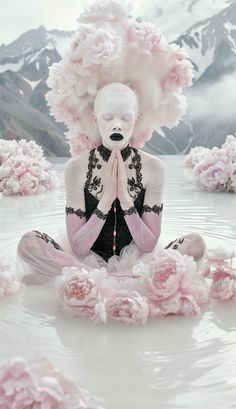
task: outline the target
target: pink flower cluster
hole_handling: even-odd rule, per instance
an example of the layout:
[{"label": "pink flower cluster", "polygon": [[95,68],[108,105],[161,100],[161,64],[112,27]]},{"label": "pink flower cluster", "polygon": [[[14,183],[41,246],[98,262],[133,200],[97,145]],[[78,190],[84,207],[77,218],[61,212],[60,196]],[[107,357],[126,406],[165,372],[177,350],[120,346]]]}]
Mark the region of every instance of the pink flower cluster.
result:
[{"label": "pink flower cluster", "polygon": [[19,357],[15,357],[0,365],[0,408],[3,409],[80,409],[93,409],[85,400],[83,394],[75,383],[70,378],[66,377],[51,364],[47,359],[43,358],[37,359],[33,358],[27,361]]},{"label": "pink flower cluster", "polygon": [[189,167],[193,168],[193,177],[195,185],[198,189],[211,192],[216,191],[221,191],[236,192],[236,135],[228,135],[225,142],[220,149],[216,147],[210,149],[199,147],[193,148],[185,159],[185,165]]},{"label": "pink flower cluster", "polygon": [[122,41],[121,37],[117,36],[116,33],[112,27],[103,28],[103,27],[88,26],[85,24],[81,24],[71,45],[70,49],[67,53],[69,62],[77,68],[78,75],[85,76],[92,74],[91,68],[95,65],[101,65],[107,68],[113,62],[111,61],[118,59],[122,50]]},{"label": "pink flower cluster", "polygon": [[227,300],[236,297],[236,272],[229,268],[225,267],[218,267],[212,274],[212,281],[211,290],[210,294],[211,298],[221,300]]},{"label": "pink flower cluster", "polygon": [[8,295],[10,295],[18,292],[20,288],[20,285],[18,281],[17,282],[16,274],[13,270],[11,266],[11,264],[4,260],[0,260],[0,298],[2,298]]},{"label": "pink flower cluster", "polygon": [[196,270],[196,264],[191,257],[183,256],[173,250],[163,251],[162,256],[159,255],[150,265],[151,273],[149,272],[144,279],[143,283],[146,291],[152,317],[159,316],[165,316],[171,314],[190,315],[195,314],[200,312],[200,306],[207,303],[209,296],[209,290],[204,280]]},{"label": "pink flower cluster", "polygon": [[74,267],[67,267],[63,269],[62,276],[57,281],[57,289],[63,309],[75,316],[84,317],[94,321],[100,321],[107,322],[108,319],[127,324],[143,324],[150,318],[172,314],[190,315],[200,312],[200,306],[208,302],[209,289],[204,279],[196,270],[196,264],[191,257],[183,256],[172,249],[164,250],[147,265],[139,266],[142,275],[120,280],[106,274],[106,269],[102,272],[96,269],[88,271]]},{"label": "pink flower cluster", "polygon": [[4,195],[27,195],[45,192],[58,186],[58,180],[54,172],[50,163],[44,158],[42,148],[37,145],[34,141],[27,141],[23,139],[18,141],[9,141],[0,139],[0,191]]},{"label": "pink flower cluster", "polygon": [[190,86],[192,82],[192,66],[185,51],[176,44],[169,44],[154,24],[137,21],[129,17],[131,10],[120,2],[112,0],[94,2],[78,19],[78,28],[71,45],[61,61],[51,65],[47,84],[50,89],[46,96],[51,112],[55,119],[66,124],[68,131],[65,136],[69,141],[72,155],[79,155],[91,147],[98,146],[101,142],[98,127],[93,124],[91,120],[95,98],[98,90],[108,83],[121,82],[131,87],[137,92],[141,117],[131,140],[132,146],[142,147],[151,136],[153,129],[158,129],[162,124],[170,128],[176,125],[186,110],[186,99],[183,93],[183,88]]},{"label": "pink flower cluster", "polygon": [[84,317],[96,321],[106,321],[106,316],[104,302],[101,291],[93,278],[88,277],[88,272],[83,268],[80,270],[74,267],[64,267],[62,276],[58,278],[57,283],[58,294],[59,294],[61,303],[64,310],[70,313],[74,316]]},{"label": "pink flower cluster", "polygon": [[208,256],[205,261],[208,267],[205,276],[211,280],[210,293],[210,299],[215,300],[222,301],[231,299],[236,298],[236,270],[233,266],[233,260],[236,254],[234,253],[227,255],[223,254],[219,254],[218,255],[216,251],[216,255]]},{"label": "pink flower cluster", "polygon": [[122,290],[113,294],[107,301],[106,306],[108,317],[118,322],[129,324],[144,324],[149,317],[149,306],[146,297],[141,296],[137,291],[132,291]]}]

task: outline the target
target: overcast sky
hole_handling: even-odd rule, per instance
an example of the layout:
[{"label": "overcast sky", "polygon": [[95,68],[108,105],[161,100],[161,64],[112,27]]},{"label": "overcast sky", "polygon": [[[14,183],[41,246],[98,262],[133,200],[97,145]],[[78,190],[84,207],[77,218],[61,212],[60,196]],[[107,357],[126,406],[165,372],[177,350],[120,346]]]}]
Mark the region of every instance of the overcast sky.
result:
[{"label": "overcast sky", "polygon": [[82,10],[85,4],[89,4],[91,2],[87,0],[5,0],[7,1],[0,0],[0,27],[0,44],[8,44],[16,39],[21,34],[30,29],[40,27],[38,26],[43,25],[48,29],[72,30],[76,28],[76,19]]},{"label": "overcast sky", "polygon": [[[37,28],[41,25],[44,25],[46,29],[73,30],[77,28],[76,20],[79,15],[85,6],[94,2],[94,0],[0,0],[0,45],[4,43],[8,44],[16,39],[22,34],[30,29]],[[145,20],[154,22],[153,17],[159,15],[160,7],[165,10],[165,18],[158,19],[158,24],[164,35],[172,36],[173,38],[196,21],[203,20],[207,17],[214,14],[226,6],[228,0],[189,0],[189,4],[194,5],[191,9],[191,17],[190,19],[188,3],[183,3],[183,0],[118,0],[122,3],[133,3],[134,7],[132,15],[141,15]]]}]

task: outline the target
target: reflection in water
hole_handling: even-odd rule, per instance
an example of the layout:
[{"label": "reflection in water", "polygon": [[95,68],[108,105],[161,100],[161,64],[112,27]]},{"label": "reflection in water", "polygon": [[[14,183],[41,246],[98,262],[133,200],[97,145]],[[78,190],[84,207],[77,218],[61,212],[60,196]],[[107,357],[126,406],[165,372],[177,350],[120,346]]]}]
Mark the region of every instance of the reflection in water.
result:
[{"label": "reflection in water", "polygon": [[[213,305],[204,310],[201,316],[191,318],[177,317],[170,317],[149,322],[145,326],[129,327],[117,324],[94,324],[65,315],[57,309],[55,297],[52,287],[26,287],[15,297],[0,301],[0,358],[4,359],[16,354],[26,357],[33,353],[47,355],[56,366],[75,377],[81,386],[87,388],[94,394],[97,401],[107,409],[171,409],[180,408],[197,409],[208,406],[215,409],[234,408],[236,399],[235,385],[236,379],[236,328],[235,313],[236,303],[230,302],[220,305]],[[212,194],[195,191],[191,182],[185,177],[181,157],[176,157],[165,157],[167,173],[163,215],[162,240],[165,243],[185,233],[196,232],[202,233],[209,247],[220,243],[234,245],[236,236],[236,196],[229,193]],[[1,255],[15,256],[17,242],[24,232],[37,228],[55,238],[59,230],[64,227],[64,209],[65,205],[62,170],[60,174],[61,184],[60,190],[39,196],[16,198],[3,198],[0,202],[0,224],[2,228],[0,233]]]}]

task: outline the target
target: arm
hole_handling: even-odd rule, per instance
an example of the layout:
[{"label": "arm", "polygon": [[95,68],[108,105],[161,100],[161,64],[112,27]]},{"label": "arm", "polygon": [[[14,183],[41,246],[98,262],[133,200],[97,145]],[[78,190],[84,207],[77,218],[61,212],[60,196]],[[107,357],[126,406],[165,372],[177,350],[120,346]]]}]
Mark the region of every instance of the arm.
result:
[{"label": "arm", "polygon": [[162,160],[157,160],[151,164],[149,171],[144,201],[142,218],[140,217],[135,207],[131,198],[127,200],[122,201],[121,206],[124,211],[124,217],[135,243],[141,252],[151,252],[155,247],[160,236],[161,230],[162,211],[163,207],[162,200],[162,194],[165,175]]},{"label": "arm", "polygon": [[107,217],[112,204],[116,197],[117,193],[117,183],[116,179],[117,169],[117,160],[115,157],[115,151],[114,149],[109,158],[103,182],[103,196],[88,221],[86,221],[85,212],[84,185],[84,173],[80,166],[78,158],[71,159],[67,164],[65,170],[65,175],[66,197],[67,202],[66,211],[66,223],[68,239],[74,253],[79,256],[85,256],[89,251],[99,235]]},{"label": "arm", "polygon": [[87,222],[86,223],[85,210],[84,188],[83,177],[83,172],[79,163],[79,158],[73,158],[68,161],[65,168],[66,205],[66,224],[68,240],[74,253],[79,256],[84,256],[88,253],[99,234],[104,224],[110,208],[111,206],[105,202],[102,198],[99,202],[97,207]]}]

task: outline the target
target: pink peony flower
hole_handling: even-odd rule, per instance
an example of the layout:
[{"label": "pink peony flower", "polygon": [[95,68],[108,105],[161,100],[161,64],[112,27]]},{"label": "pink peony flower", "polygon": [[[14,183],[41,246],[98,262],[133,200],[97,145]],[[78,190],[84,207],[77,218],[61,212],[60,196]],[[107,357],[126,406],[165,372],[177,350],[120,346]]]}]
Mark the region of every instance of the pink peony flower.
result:
[{"label": "pink peony flower", "polygon": [[169,72],[164,82],[164,87],[166,91],[169,91],[179,87],[187,87],[191,85],[192,83],[191,63],[187,60],[183,60],[174,65]]},{"label": "pink peony flower", "polygon": [[62,277],[59,277],[57,287],[63,309],[74,316],[78,316],[90,319],[90,320],[106,322],[106,314],[104,300],[97,284],[94,279],[88,276],[88,272],[84,268],[78,269],[75,267],[65,267],[62,272]]},{"label": "pink peony flower", "polygon": [[72,45],[71,51],[68,55],[71,63],[74,64],[78,64],[77,70],[80,75],[84,76],[90,74],[90,68],[94,65],[100,64],[107,68],[110,65],[112,61],[119,58],[122,50],[122,41],[121,37],[117,36],[113,28],[111,27],[106,27],[92,28],[90,27],[86,37],[81,37],[81,28]]},{"label": "pink peony flower", "polygon": [[209,151],[209,149],[204,147],[199,146],[195,146],[197,147],[191,148],[190,152],[186,155],[184,162],[185,166],[193,168],[198,163],[206,156]]},{"label": "pink peony flower", "polygon": [[236,192],[236,137],[232,135],[228,135],[225,142],[222,146],[222,148],[214,147],[210,150],[202,147],[197,147],[192,149],[185,159],[185,165],[193,168],[194,183],[200,190],[213,191],[229,191]]},{"label": "pink peony flower", "polygon": [[128,38],[128,42],[133,43],[139,48],[150,54],[158,53],[163,51],[163,46],[162,37],[160,31],[156,27],[156,26],[150,23],[143,23],[141,24],[133,20],[129,25],[127,36]]},{"label": "pink peony flower", "polygon": [[173,314],[188,314],[199,313],[201,305],[207,302],[209,297],[209,290],[204,279],[197,273],[196,264],[192,257],[184,256],[174,250],[168,249],[159,254],[158,258],[150,264],[150,272],[145,274],[143,281],[144,288],[147,296],[150,309],[150,314],[152,317],[157,316],[163,316]]},{"label": "pink peony flower", "polygon": [[156,260],[150,264],[151,272],[150,274],[147,274],[144,280],[144,287],[147,294],[148,300],[157,303],[173,295],[178,292],[185,267],[184,263],[182,262],[181,258],[178,259],[166,252],[160,260]]},{"label": "pink peony flower", "polygon": [[94,3],[88,7],[87,8],[85,12],[83,12],[77,20],[80,24],[80,22],[93,23],[100,22],[104,23],[104,21],[115,21],[128,17],[128,13],[126,9],[127,8],[124,8],[122,4],[121,4],[116,1],[106,1],[102,0],[98,1]]},{"label": "pink peony flower", "polygon": [[[145,141],[150,139],[152,131],[164,125],[170,128],[176,125],[185,112],[186,108],[186,97],[180,95],[183,90],[181,84],[178,89],[171,87],[178,76],[178,83],[189,85],[191,73],[188,67],[187,54],[176,45],[169,45],[154,24],[142,22],[137,22],[134,18],[130,18],[130,11],[129,6],[119,4],[114,0],[97,2],[86,10],[78,19],[79,25],[71,46],[59,63],[54,63],[50,70],[47,84],[50,89],[45,97],[50,107],[51,113],[57,121],[64,122],[68,129],[68,138],[72,153],[78,155],[90,149],[90,144],[94,147],[98,146],[96,138],[100,136],[98,129],[91,133],[91,115],[88,115],[88,109],[92,109],[97,91],[105,85],[112,82],[121,82],[127,84],[136,91],[139,99],[143,125],[137,128],[132,138],[132,146],[142,147]],[[174,66],[180,64],[174,79],[171,73],[171,86],[168,92],[163,91],[163,80],[167,72]],[[145,77],[148,70],[148,87]],[[75,137],[71,138],[72,132]]]},{"label": "pink peony flower", "polygon": [[194,167],[193,174],[196,186],[200,189],[212,192],[213,191],[227,191],[229,184],[229,169],[227,159],[223,154],[221,158],[217,157],[220,155],[214,155],[214,151],[213,153],[208,154],[208,156]]},{"label": "pink peony flower", "polygon": [[20,287],[20,283],[18,282],[16,277],[16,273],[12,271],[11,265],[3,260],[0,260],[0,298],[4,297],[8,295],[13,294],[19,291]]},{"label": "pink peony flower", "polygon": [[227,135],[224,143],[222,146],[222,150],[224,150],[229,160],[232,164],[236,162],[236,132],[235,135]]},{"label": "pink peony flower", "polygon": [[[0,407],[6,409],[19,409],[34,408],[41,409],[45,408],[52,409],[67,409],[78,408],[80,400],[80,392],[78,388],[72,380],[65,377],[58,371],[45,359],[32,359],[27,362],[20,358],[16,357],[6,362],[0,366]],[[83,408],[88,408],[85,404]]]},{"label": "pink peony flower", "polygon": [[178,313],[182,315],[189,316],[193,315],[200,314],[201,310],[194,297],[190,295],[182,295],[179,301],[179,309]]},{"label": "pink peony flower", "polygon": [[212,274],[212,282],[210,296],[211,298],[221,300],[226,300],[235,297],[236,293],[236,278],[231,269],[228,268],[223,266],[221,267],[219,266]]},{"label": "pink peony flower", "polygon": [[149,314],[149,309],[148,304],[146,300],[146,297],[142,297],[139,293],[135,291],[130,291],[122,290],[116,292],[107,302],[106,307],[108,316],[116,321],[121,322],[127,324],[138,324],[142,323],[143,324],[147,321]]},{"label": "pink peony flower", "polygon": [[228,169],[230,181],[229,187],[229,191],[236,192],[236,159],[235,162],[230,164]]},{"label": "pink peony flower", "polygon": [[[45,192],[58,186],[58,180],[54,172],[51,168],[51,164],[44,158],[42,149],[33,141],[27,142],[26,140],[14,141],[10,141],[0,140],[0,151],[4,151],[1,156],[0,181],[0,191],[5,195],[28,195],[38,193]],[[4,153],[6,151],[10,153],[10,155]]]},{"label": "pink peony flower", "polygon": [[180,287],[181,295],[191,301],[192,299],[199,306],[207,303],[209,299],[209,287],[207,283],[199,271],[197,271],[197,266],[192,257],[184,256],[183,255],[186,266],[186,272],[183,276]]}]

